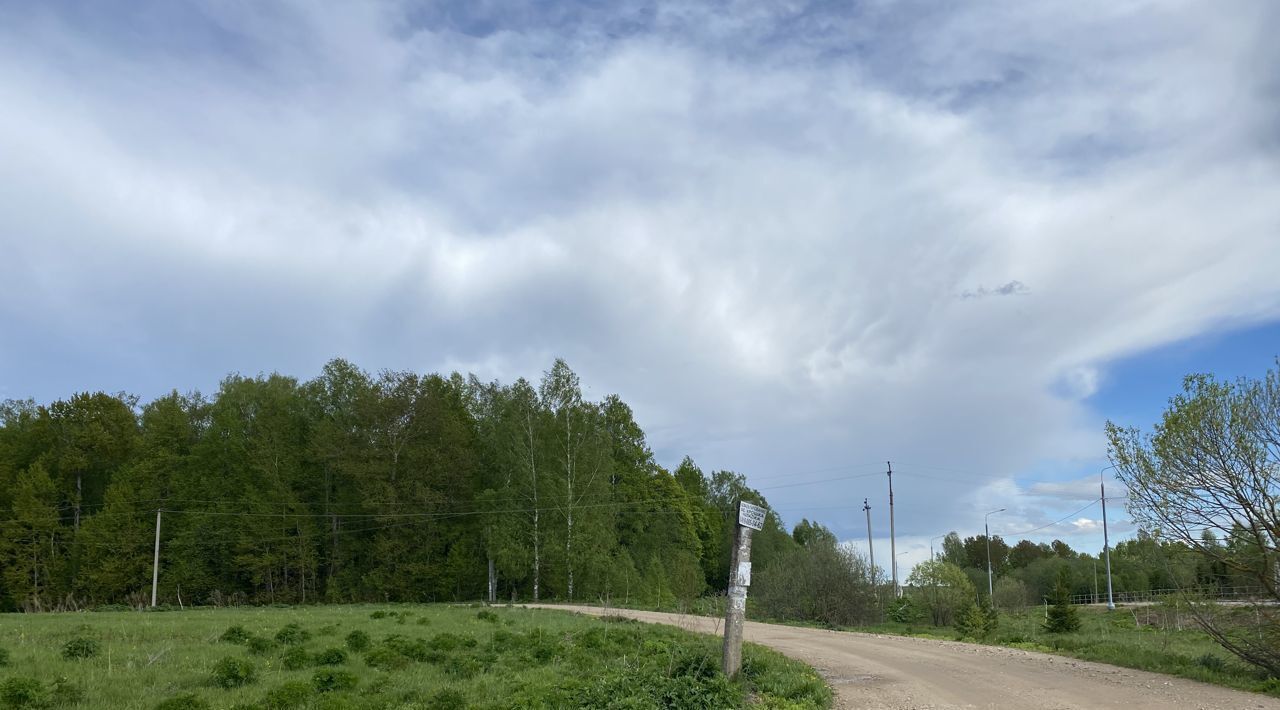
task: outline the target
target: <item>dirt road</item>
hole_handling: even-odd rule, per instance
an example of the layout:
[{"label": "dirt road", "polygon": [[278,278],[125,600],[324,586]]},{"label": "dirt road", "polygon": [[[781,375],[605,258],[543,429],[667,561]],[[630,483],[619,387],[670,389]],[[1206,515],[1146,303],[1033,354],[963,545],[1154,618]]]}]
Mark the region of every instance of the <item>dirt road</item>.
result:
[{"label": "dirt road", "polygon": [[[1122,708],[1129,710],[1176,708],[1219,709],[1255,708],[1280,709],[1280,700],[1168,676],[1020,650],[923,639],[830,631],[747,622],[744,638],[813,665],[837,692],[836,708],[928,709],[955,708],[1065,709]],[[617,614],[705,633],[720,633],[720,620],[697,616],[558,605],[538,605],[588,614]]]}]

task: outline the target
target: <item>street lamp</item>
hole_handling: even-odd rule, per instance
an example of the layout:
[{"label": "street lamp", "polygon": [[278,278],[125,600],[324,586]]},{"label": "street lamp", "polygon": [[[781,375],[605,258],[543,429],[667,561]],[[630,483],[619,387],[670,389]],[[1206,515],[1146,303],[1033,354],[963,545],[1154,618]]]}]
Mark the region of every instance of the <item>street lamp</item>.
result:
[{"label": "street lamp", "polygon": [[1109,548],[1109,541],[1107,521],[1104,473],[1108,470],[1116,469],[1117,465],[1114,464],[1105,468],[1100,471],[1100,488],[1104,529],[1104,554],[1106,562],[1106,572],[1108,595],[1107,609],[1113,611],[1115,607],[1112,588],[1112,581]]},{"label": "street lamp", "polygon": [[945,538],[946,534],[935,536],[930,539],[930,557],[931,561],[936,559],[934,552],[933,541],[941,538]]},{"label": "street lamp", "polygon": [[986,513],[984,517],[984,529],[986,540],[988,568],[989,598],[994,608],[993,597],[993,578],[990,548],[989,516],[996,513],[1006,511],[1005,507]]}]

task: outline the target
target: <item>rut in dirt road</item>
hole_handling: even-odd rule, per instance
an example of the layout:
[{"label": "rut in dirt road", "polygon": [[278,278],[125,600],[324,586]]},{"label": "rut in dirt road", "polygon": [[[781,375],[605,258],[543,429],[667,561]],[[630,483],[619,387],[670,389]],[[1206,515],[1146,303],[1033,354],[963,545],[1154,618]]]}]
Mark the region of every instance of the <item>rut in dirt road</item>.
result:
[{"label": "rut in dirt road", "polygon": [[[816,667],[836,692],[836,707],[889,709],[996,708],[1011,710],[1121,708],[1128,710],[1191,708],[1206,710],[1249,709],[1280,709],[1280,700],[1179,678],[1028,651],[946,641],[832,631],[747,622],[745,640],[772,648]],[[721,620],[699,616],[563,605],[528,605],[539,608],[558,609],[594,615],[621,615],[649,622],[667,624],[702,633],[718,633],[722,627]]]}]

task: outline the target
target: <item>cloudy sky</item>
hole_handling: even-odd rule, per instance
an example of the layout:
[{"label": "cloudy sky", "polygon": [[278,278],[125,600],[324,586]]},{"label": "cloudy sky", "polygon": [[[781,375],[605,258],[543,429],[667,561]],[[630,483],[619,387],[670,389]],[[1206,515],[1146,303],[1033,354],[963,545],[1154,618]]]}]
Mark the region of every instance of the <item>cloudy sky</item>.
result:
[{"label": "cloudy sky", "polygon": [[[0,396],[52,400],[82,390],[130,391],[148,399],[174,388],[213,391],[223,374],[279,371],[308,379],[332,356],[348,357],[367,369],[461,370],[489,379],[533,378],[564,356],[596,397],[615,391],[633,406],[663,465],[690,454],[705,468],[743,471],[789,522],[817,517],[844,539],[863,539],[862,498],[871,498],[877,538],[887,536],[885,460],[894,460],[899,544],[905,565],[925,557],[932,535],[981,532],[982,513],[999,507],[992,531],[1009,535],[1066,519],[1031,536],[1099,550],[1095,483],[1105,460],[1103,421],[1150,425],[1186,371],[1258,376],[1280,350],[1280,60],[1280,5],[1271,0],[1040,2],[637,2],[494,3],[0,2]],[[1129,530],[1116,501],[1118,536]]]}]

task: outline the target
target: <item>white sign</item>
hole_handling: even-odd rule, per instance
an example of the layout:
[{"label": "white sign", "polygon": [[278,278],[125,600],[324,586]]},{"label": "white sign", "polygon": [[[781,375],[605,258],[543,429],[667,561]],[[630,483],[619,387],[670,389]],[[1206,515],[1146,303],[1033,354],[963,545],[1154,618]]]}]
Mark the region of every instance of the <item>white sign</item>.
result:
[{"label": "white sign", "polygon": [[767,512],[766,508],[760,507],[745,501],[740,501],[738,517],[738,524],[757,531],[761,530],[764,524]]},{"label": "white sign", "polygon": [[742,586],[750,586],[751,582],[751,562],[739,562],[736,577],[731,583]]}]

